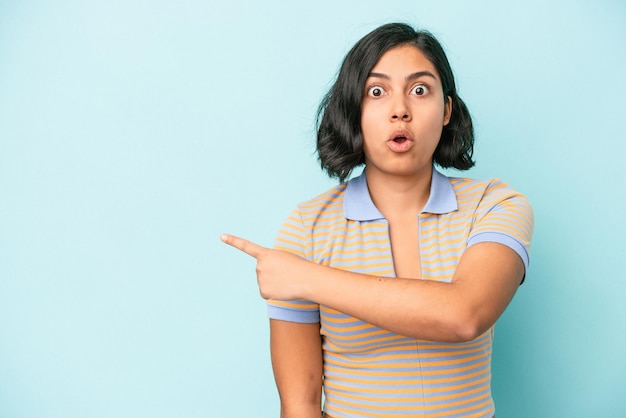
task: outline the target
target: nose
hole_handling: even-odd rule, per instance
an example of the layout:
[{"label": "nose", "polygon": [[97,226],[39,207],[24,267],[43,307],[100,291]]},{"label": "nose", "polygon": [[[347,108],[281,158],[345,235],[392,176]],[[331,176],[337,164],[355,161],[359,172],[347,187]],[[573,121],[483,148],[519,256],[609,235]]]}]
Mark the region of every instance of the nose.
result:
[{"label": "nose", "polygon": [[411,114],[408,107],[404,97],[403,97],[398,100],[394,101],[391,113],[391,122],[402,121],[407,122],[412,119]]}]

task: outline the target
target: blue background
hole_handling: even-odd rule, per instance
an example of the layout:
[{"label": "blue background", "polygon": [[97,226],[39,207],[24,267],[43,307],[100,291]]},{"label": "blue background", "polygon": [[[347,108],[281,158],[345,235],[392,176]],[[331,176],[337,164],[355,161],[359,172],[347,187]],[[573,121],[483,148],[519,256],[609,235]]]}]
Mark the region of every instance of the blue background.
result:
[{"label": "blue background", "polygon": [[314,154],[314,116],[317,104],[329,86],[345,53],[360,37],[382,23],[399,20],[432,30],[444,44],[456,74],[459,90],[476,120],[478,165],[466,175],[478,178],[499,176],[530,197],[536,216],[531,265],[526,281],[496,327],[493,385],[499,417],[626,417],[626,283],[623,264],[625,249],[624,126],[626,87],[626,4],[619,1],[439,1],[228,1],[130,1],[85,2],[65,0],[0,2],[0,417],[277,417],[278,400],[270,367],[265,306],[256,287],[253,260],[220,243],[219,233],[232,232],[269,246],[281,222],[295,204],[332,186],[319,169]]}]

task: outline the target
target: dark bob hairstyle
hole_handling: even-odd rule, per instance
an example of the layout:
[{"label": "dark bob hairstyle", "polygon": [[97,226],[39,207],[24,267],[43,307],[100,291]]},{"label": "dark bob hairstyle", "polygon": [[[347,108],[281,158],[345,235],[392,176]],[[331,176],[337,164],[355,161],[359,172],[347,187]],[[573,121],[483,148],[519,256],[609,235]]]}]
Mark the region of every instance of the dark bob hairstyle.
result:
[{"label": "dark bob hairstyle", "polygon": [[330,177],[345,181],[355,167],[365,163],[361,125],[361,111],[365,82],[375,64],[386,51],[399,45],[413,45],[421,51],[435,67],[441,79],[445,100],[452,99],[452,112],[450,121],[443,129],[441,137],[433,157],[434,163],[444,168],[452,167],[461,170],[469,169],[475,164],[472,158],[474,138],[472,121],[467,107],[457,94],[453,73],[444,51],[439,42],[428,31],[417,31],[407,24],[399,23],[390,23],[377,28],[358,41],[345,57],[335,82],[320,104],[317,115],[317,152],[322,169],[326,171]]}]

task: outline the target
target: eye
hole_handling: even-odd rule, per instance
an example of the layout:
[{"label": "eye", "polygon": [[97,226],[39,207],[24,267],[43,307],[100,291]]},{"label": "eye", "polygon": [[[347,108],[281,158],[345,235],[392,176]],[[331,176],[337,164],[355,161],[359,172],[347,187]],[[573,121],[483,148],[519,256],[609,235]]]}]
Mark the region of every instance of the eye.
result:
[{"label": "eye", "polygon": [[372,86],[367,89],[367,95],[373,97],[379,97],[383,96],[386,92],[385,91],[382,87],[378,86]]},{"label": "eye", "polygon": [[416,94],[414,95],[422,96],[428,93],[429,92],[429,88],[425,85],[421,84],[417,84],[419,85],[414,86],[411,91],[411,94]]}]

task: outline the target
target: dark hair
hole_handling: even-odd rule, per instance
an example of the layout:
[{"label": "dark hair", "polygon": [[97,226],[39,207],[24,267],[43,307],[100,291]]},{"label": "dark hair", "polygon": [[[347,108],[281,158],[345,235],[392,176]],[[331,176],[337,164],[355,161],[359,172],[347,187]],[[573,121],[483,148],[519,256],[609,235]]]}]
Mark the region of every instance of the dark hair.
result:
[{"label": "dark hair", "polygon": [[377,28],[358,41],[345,57],[335,82],[320,104],[317,115],[317,151],[321,166],[331,178],[338,178],[342,183],[349,176],[353,168],[364,163],[363,140],[361,128],[361,111],[364,86],[371,70],[383,54],[391,48],[402,45],[412,45],[419,49],[435,67],[441,79],[445,101],[452,98],[452,114],[449,122],[443,129],[441,137],[433,157],[434,162],[444,168],[452,167],[461,170],[469,169],[475,164],[472,159],[474,138],[471,116],[465,104],[457,94],[453,73],[443,48],[433,35],[426,31],[417,31],[407,24],[399,23],[390,23]]}]

